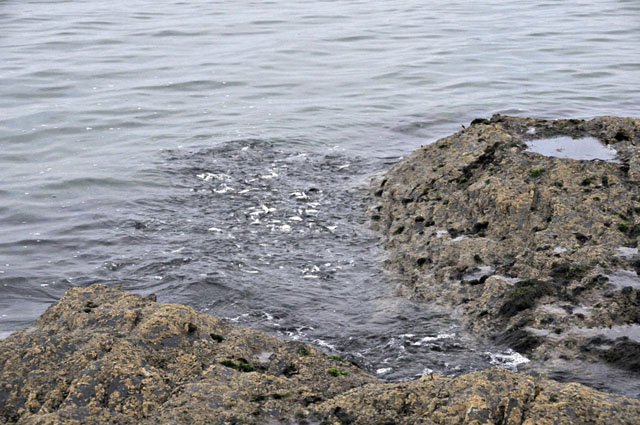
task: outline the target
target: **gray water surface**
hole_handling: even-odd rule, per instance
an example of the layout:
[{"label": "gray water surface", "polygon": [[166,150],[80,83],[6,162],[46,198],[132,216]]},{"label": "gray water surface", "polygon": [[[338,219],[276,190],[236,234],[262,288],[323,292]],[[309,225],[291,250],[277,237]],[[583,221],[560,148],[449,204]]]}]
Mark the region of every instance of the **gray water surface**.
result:
[{"label": "gray water surface", "polygon": [[576,138],[565,136],[560,137],[533,139],[527,141],[528,150],[543,155],[547,156],[580,160],[602,160],[612,162],[617,162],[616,157],[617,153],[615,149],[592,137]]},{"label": "gray water surface", "polygon": [[[298,338],[350,356],[386,379],[406,379],[429,369],[450,374],[514,360],[500,347],[485,347],[463,332],[449,312],[418,306],[394,295],[398,278],[380,270],[381,253],[363,215],[363,190],[370,176],[381,173],[401,156],[476,119],[498,113],[555,118],[606,115],[640,116],[640,5],[636,0],[556,2],[540,1],[311,1],[307,2],[261,1],[82,1],[2,1],[0,12],[0,334],[27,325],[71,286],[102,282],[158,294],[161,301],[184,302],[207,312],[290,338]],[[612,383],[598,372],[589,384],[628,393],[639,390]]]}]

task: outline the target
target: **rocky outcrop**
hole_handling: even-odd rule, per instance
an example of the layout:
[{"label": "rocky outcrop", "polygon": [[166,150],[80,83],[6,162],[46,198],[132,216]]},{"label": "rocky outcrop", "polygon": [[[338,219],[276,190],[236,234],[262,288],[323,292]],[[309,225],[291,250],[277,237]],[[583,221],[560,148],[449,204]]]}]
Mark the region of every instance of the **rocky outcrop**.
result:
[{"label": "rocky outcrop", "polygon": [[281,341],[257,331],[235,327],[225,321],[200,313],[186,306],[157,303],[153,297],[143,297],[101,285],[70,289],[59,303],[49,308],[32,327],[16,332],[0,343],[0,423],[43,424],[457,424],[565,424],[580,423],[633,424],[640,416],[640,401],[599,392],[578,384],[563,384],[498,369],[492,369],[451,378],[433,374],[411,382],[384,383],[357,367],[335,356],[328,356],[312,346],[293,341]]},{"label": "rocky outcrop", "polygon": [[[473,330],[537,359],[599,359],[639,372],[640,300],[640,256],[636,245],[640,236],[640,119],[603,117],[590,120],[543,120],[495,115],[491,120],[475,119],[468,128],[420,149],[398,163],[373,185],[370,213],[373,228],[383,233],[389,254],[388,265],[409,277],[402,291],[412,298],[443,303],[457,308]],[[616,160],[581,160],[548,156],[529,151],[528,144],[537,139],[559,136],[575,138],[593,137],[617,151]]]}]

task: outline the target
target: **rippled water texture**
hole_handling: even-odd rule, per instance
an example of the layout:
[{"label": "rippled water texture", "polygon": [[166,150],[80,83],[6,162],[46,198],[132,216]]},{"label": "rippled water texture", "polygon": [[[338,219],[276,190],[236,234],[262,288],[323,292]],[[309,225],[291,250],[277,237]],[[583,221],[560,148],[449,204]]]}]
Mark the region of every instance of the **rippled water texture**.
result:
[{"label": "rippled water texture", "polygon": [[162,301],[181,302],[270,332],[323,345],[327,350],[345,353],[387,379],[407,378],[429,369],[451,373],[515,360],[509,353],[481,346],[465,335],[447,312],[416,306],[394,295],[395,278],[381,271],[376,236],[368,232],[362,208],[362,190],[370,175],[380,173],[400,156],[453,131],[476,117],[500,113],[556,118],[604,115],[640,116],[640,5],[636,0],[559,2],[539,1],[341,1],[170,2],[89,0],[66,2],[0,1],[0,333],[4,334],[31,321],[70,286],[100,282],[119,283],[143,293],[156,292]]}]

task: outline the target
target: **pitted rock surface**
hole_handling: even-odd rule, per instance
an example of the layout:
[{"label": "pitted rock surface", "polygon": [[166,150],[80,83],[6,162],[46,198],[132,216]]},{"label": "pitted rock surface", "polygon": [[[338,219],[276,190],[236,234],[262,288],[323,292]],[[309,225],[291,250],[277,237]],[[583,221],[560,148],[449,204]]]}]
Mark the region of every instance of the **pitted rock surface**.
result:
[{"label": "pitted rock surface", "polygon": [[391,424],[569,424],[578,423],[635,424],[640,416],[640,400],[603,393],[578,384],[565,384],[498,369],[490,369],[453,378],[437,375],[428,375],[412,382],[384,383],[356,366],[328,356],[312,346],[293,341],[281,341],[257,331],[239,328],[186,306],[158,303],[151,297],[144,297],[101,285],[70,289],[59,303],[49,308],[32,327],[14,333],[0,343],[0,423],[41,424]]},{"label": "pitted rock surface", "polygon": [[[605,117],[588,120],[546,120],[495,115],[489,120],[475,119],[470,126],[453,135],[421,148],[392,167],[372,188],[370,213],[373,227],[384,235],[384,244],[389,253],[388,266],[409,277],[402,291],[412,298],[456,307],[471,328],[536,359],[575,358],[600,359],[637,372],[638,362],[627,361],[640,355],[640,343],[634,338],[611,339],[605,330],[611,327],[624,326],[640,330],[640,283],[635,272],[640,272],[640,257],[637,246],[640,233],[640,119]],[[561,136],[576,138],[593,137],[617,151],[616,161],[574,159],[545,156],[528,150],[527,141],[538,138],[551,138]],[[630,283],[618,284],[610,277],[621,272],[631,277]]]}]

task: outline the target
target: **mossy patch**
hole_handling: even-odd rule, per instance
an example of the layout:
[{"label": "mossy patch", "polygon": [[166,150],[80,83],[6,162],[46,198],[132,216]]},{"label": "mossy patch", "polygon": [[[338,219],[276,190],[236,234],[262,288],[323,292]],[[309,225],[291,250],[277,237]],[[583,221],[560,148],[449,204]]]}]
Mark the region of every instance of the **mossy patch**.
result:
[{"label": "mossy patch", "polygon": [[301,356],[308,356],[311,354],[310,350],[305,347],[301,347],[297,349],[297,354]]},{"label": "mossy patch", "polygon": [[327,357],[331,360],[337,361],[340,362],[345,362],[345,360],[341,357],[337,355],[330,355]]},{"label": "mossy patch", "polygon": [[341,369],[332,367],[328,369],[327,373],[332,376],[336,377],[341,376],[345,376],[349,374],[349,373]]},{"label": "mossy patch", "polygon": [[250,372],[255,371],[255,367],[251,364],[241,359],[236,362],[232,360],[224,360],[220,362],[221,365],[243,372]]},{"label": "mossy patch", "polygon": [[556,279],[567,281],[581,280],[586,274],[588,270],[585,266],[578,264],[574,264],[566,262],[562,262],[553,264],[551,270],[550,275]]},{"label": "mossy patch", "polygon": [[533,168],[529,173],[529,177],[533,178],[537,178],[538,177],[542,174],[544,170],[541,168]]}]

